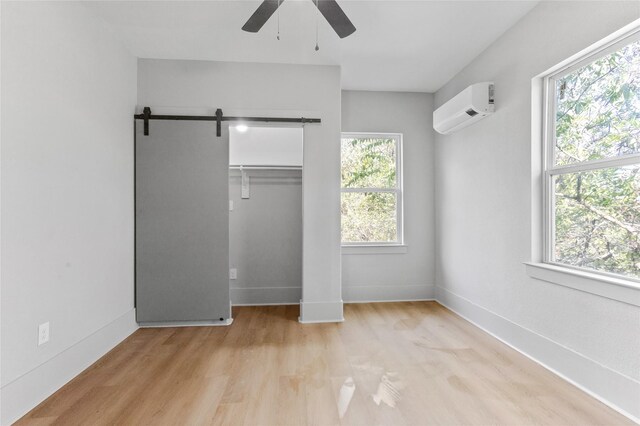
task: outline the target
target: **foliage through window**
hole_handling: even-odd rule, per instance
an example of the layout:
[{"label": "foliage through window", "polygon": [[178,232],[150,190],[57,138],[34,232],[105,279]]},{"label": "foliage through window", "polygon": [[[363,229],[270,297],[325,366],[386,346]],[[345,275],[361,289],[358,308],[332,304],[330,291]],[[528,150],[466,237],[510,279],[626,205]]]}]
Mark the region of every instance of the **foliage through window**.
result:
[{"label": "foliage through window", "polygon": [[595,56],[584,58],[547,79],[547,116],[545,168],[546,214],[546,245],[545,260],[549,262],[621,275],[636,279],[640,278],[640,37],[636,34],[618,41]]},{"label": "foliage through window", "polygon": [[402,244],[401,135],[393,134],[358,134],[344,133],[341,139],[341,231],[343,244],[365,245]]}]

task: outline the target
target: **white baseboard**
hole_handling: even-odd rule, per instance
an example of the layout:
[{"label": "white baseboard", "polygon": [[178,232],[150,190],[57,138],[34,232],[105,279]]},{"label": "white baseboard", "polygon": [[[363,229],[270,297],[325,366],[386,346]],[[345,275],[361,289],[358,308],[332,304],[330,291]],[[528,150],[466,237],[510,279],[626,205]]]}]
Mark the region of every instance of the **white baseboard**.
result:
[{"label": "white baseboard", "polygon": [[302,292],[301,287],[249,287],[251,288],[230,287],[230,297],[234,306],[276,305],[299,304]]},{"label": "white baseboard", "polygon": [[300,312],[299,323],[317,323],[340,322],[344,322],[343,311],[343,301],[341,300],[333,302],[303,302],[301,299],[300,304]]},{"label": "white baseboard", "polygon": [[523,327],[441,287],[436,287],[436,300],[441,304],[527,357],[635,422],[640,424],[640,383],[547,338]]},{"label": "white baseboard", "polygon": [[415,302],[436,302],[436,298],[426,298],[424,299],[408,299],[374,300],[364,300],[348,301],[344,301],[345,304],[358,304],[381,303],[392,303]]},{"label": "white baseboard", "polygon": [[[435,295],[435,287],[431,285],[389,285],[387,286],[343,286],[343,299],[345,303],[393,302],[433,300]],[[231,287],[230,293],[233,306],[254,306],[287,305],[299,304],[301,296],[301,287],[263,287],[235,288]]]},{"label": "white baseboard", "polygon": [[387,302],[398,301],[418,301],[433,300],[435,293],[435,287],[432,285],[396,285],[374,286],[352,286],[343,284],[342,290],[343,300],[347,303]]},{"label": "white baseboard", "polygon": [[2,387],[0,397],[0,405],[2,409],[0,425],[10,425],[28,412],[104,355],[131,334],[138,328],[135,319],[135,309],[132,309],[108,324],[34,369]]}]

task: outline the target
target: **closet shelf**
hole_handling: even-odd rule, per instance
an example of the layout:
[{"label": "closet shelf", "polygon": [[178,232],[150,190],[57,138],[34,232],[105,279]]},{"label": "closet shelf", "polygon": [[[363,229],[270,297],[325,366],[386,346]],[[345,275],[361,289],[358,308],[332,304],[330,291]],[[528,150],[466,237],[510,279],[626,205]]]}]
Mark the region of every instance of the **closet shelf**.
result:
[{"label": "closet shelf", "polygon": [[298,170],[302,170],[302,166],[280,166],[260,165],[242,166],[234,165],[230,165],[228,169],[239,170],[294,170],[292,171]]}]

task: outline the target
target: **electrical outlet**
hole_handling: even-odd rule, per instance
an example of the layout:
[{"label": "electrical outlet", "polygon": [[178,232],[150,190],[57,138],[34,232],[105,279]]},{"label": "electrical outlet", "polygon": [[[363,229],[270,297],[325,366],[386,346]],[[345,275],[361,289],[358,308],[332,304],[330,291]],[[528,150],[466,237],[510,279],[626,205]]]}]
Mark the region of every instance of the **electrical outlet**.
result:
[{"label": "electrical outlet", "polygon": [[230,279],[233,280],[237,279],[237,269],[235,268],[231,268],[230,271]]},{"label": "electrical outlet", "polygon": [[229,211],[233,211],[234,207],[234,205],[233,200],[229,200]]},{"label": "electrical outlet", "polygon": [[48,342],[50,337],[49,322],[45,322],[47,323],[40,324],[38,328],[38,346],[42,345]]}]

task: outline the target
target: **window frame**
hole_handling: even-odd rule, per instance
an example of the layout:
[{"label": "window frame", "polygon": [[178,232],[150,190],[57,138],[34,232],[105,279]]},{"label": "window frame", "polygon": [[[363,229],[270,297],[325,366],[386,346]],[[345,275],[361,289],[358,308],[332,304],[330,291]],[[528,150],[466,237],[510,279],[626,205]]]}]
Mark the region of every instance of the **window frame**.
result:
[{"label": "window frame", "polygon": [[640,285],[640,279],[630,276],[589,268],[580,267],[556,261],[554,256],[555,250],[555,216],[554,177],[563,175],[602,169],[640,164],[640,153],[619,156],[561,165],[555,165],[556,143],[556,122],[557,100],[555,94],[556,81],[577,70],[629,44],[640,40],[640,28],[636,28],[631,31],[623,34],[598,48],[573,60],[563,67],[543,77],[542,127],[542,210],[542,232],[542,263],[558,267],[630,282],[635,286]]},{"label": "window frame", "polygon": [[347,193],[360,193],[373,192],[392,193],[396,194],[396,241],[390,242],[379,241],[365,242],[346,242],[341,240],[341,247],[391,247],[404,246],[404,221],[403,194],[404,190],[403,185],[403,133],[367,132],[341,132],[340,147],[341,157],[342,159],[342,139],[349,138],[375,138],[394,139],[396,146],[396,188],[343,188],[340,182],[340,194]]}]

